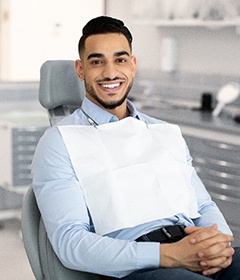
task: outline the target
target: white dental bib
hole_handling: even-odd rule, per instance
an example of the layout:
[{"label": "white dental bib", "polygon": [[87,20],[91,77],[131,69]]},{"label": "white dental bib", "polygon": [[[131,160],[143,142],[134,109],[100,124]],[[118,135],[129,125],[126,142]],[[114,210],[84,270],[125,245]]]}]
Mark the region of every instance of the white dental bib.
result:
[{"label": "white dental bib", "polygon": [[97,233],[102,235],[107,233],[163,218],[171,217],[176,214],[183,213],[192,219],[200,216],[197,211],[197,202],[195,192],[190,182],[193,168],[186,163],[186,148],[178,126],[167,124],[151,124],[147,125],[142,121],[129,117],[117,122],[100,125],[96,127],[79,125],[58,127],[67,148],[73,166],[80,183]]}]

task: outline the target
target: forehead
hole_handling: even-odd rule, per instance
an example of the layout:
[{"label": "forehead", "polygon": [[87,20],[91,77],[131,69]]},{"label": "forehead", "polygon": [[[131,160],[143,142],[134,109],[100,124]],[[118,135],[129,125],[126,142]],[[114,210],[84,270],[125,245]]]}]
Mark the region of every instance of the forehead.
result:
[{"label": "forehead", "polygon": [[106,34],[102,34],[92,35],[87,38],[85,42],[85,47],[84,56],[87,56],[92,53],[100,53],[106,55],[110,55],[120,51],[126,51],[130,54],[131,50],[128,42],[126,38],[123,34],[119,33],[108,33]]}]

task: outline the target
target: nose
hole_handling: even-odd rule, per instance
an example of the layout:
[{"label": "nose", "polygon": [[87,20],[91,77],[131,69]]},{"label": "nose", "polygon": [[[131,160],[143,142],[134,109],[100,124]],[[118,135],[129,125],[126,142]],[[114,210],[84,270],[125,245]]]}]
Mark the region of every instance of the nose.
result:
[{"label": "nose", "polygon": [[118,72],[117,69],[117,68],[114,64],[114,63],[109,62],[105,64],[103,71],[103,73],[102,73],[104,78],[106,78],[112,80],[116,77]]}]

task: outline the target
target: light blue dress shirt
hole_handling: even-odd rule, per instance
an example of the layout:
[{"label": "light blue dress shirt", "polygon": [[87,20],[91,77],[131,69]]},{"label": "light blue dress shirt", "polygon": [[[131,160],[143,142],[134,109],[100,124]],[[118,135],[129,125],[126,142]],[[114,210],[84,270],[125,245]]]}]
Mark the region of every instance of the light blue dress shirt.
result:
[{"label": "light blue dress shirt", "polygon": [[[33,187],[48,235],[51,243],[57,255],[63,264],[68,268],[121,278],[138,269],[151,268],[157,268],[160,264],[160,244],[153,242],[135,242],[134,240],[140,236],[151,231],[167,225],[174,225],[179,224],[187,226],[200,226],[205,227],[217,222],[219,230],[225,233],[232,234],[218,208],[212,200],[196,173],[192,175],[192,184],[195,188],[199,210],[201,217],[193,220],[183,215],[178,215],[165,219],[155,221],[110,233],[105,236],[100,236],[95,233],[84,198],[81,186],[74,172],[67,150],[57,127],[51,127],[45,133],[39,142],[35,154],[32,167],[33,183]],[[86,113],[95,123],[99,125],[119,120],[117,118],[85,98],[82,105],[82,110],[78,109],[71,115],[63,119],[58,125],[90,125]],[[145,115],[138,112],[129,100],[127,104],[131,116],[142,120],[149,124],[160,123],[164,122]],[[186,146],[187,152],[187,162],[191,165],[192,159]]]}]

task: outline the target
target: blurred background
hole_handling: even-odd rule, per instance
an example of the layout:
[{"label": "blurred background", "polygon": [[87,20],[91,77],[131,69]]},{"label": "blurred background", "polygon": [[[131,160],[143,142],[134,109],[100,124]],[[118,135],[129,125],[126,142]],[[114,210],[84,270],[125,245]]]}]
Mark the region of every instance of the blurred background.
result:
[{"label": "blurred background", "polygon": [[[236,92],[236,98],[229,103],[218,99],[220,94],[229,97],[232,93],[223,86],[231,84],[239,92],[240,74],[240,4],[238,0],[92,0],[82,0],[0,0],[0,157],[0,268],[3,275],[0,279],[16,280],[29,280],[34,279],[24,251],[20,232],[21,208],[24,195],[31,183],[30,168],[33,154],[38,140],[49,124],[47,114],[38,102],[38,91],[41,65],[47,60],[69,59],[74,60],[78,58],[77,46],[83,26],[93,17],[101,15],[108,15],[122,19],[130,29],[133,35],[133,53],[137,56],[138,70],[133,89],[129,96],[140,110],[150,115],[178,124],[181,128],[193,157],[194,165],[210,193],[223,212],[236,237],[235,244],[240,246],[240,221],[239,216],[240,188],[239,184],[240,168],[240,99]],[[213,112],[219,102],[225,102],[222,111],[215,117]]]}]

